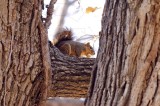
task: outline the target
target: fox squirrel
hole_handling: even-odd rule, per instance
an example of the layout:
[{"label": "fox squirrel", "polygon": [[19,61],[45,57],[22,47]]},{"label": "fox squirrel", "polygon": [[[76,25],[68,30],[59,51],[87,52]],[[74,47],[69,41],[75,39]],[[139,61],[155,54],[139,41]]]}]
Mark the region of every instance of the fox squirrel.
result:
[{"label": "fox squirrel", "polygon": [[94,50],[93,49],[88,42],[87,44],[86,44],[74,41],[73,40],[73,36],[72,31],[68,30],[62,30],[62,31],[56,34],[55,39],[53,39],[52,44],[56,46],[63,54],[66,54],[70,56],[83,57],[87,57],[89,58],[90,56],[95,54]]}]

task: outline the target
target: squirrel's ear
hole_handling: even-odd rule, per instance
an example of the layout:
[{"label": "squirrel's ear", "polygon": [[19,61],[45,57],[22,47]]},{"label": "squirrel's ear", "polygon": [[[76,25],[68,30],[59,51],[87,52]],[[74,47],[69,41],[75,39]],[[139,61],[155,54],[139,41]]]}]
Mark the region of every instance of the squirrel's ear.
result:
[{"label": "squirrel's ear", "polygon": [[91,44],[89,42],[85,44],[89,46]]}]

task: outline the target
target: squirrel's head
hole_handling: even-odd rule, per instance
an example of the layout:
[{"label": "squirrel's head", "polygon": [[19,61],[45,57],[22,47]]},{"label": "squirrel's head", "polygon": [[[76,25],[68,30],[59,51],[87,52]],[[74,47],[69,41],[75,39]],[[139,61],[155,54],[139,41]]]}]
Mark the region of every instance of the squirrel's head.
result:
[{"label": "squirrel's head", "polygon": [[86,45],[85,43],[86,53],[90,55],[94,55],[95,53],[92,47],[91,48],[89,41]]}]

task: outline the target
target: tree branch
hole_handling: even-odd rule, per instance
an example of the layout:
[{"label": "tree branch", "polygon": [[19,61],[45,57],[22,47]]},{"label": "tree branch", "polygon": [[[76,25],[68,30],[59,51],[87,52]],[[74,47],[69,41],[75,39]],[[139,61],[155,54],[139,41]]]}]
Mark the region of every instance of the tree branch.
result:
[{"label": "tree branch", "polygon": [[92,67],[94,64],[95,59],[93,58],[84,58],[70,57],[66,55],[64,55],[54,46],[50,43],[50,54],[51,58],[52,74],[52,85],[50,93],[49,94],[48,92],[49,96],[56,97],[86,97],[87,92],[90,80],[91,73]]},{"label": "tree branch", "polygon": [[49,6],[47,8],[47,16],[45,20],[45,28],[48,29],[51,23],[52,16],[54,9],[54,4],[55,4],[57,0],[51,0]]}]

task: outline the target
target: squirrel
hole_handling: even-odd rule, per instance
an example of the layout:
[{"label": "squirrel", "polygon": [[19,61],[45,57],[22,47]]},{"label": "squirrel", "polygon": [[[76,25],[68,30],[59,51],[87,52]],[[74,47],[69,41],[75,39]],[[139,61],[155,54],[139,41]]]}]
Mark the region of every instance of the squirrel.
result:
[{"label": "squirrel", "polygon": [[86,44],[75,41],[73,41],[73,34],[71,30],[67,30],[65,29],[56,34],[55,39],[53,39],[52,44],[56,46],[63,54],[66,54],[70,56],[82,57],[86,57],[88,58],[92,55],[96,54],[95,53],[93,49],[90,45],[90,43],[88,43]]}]

